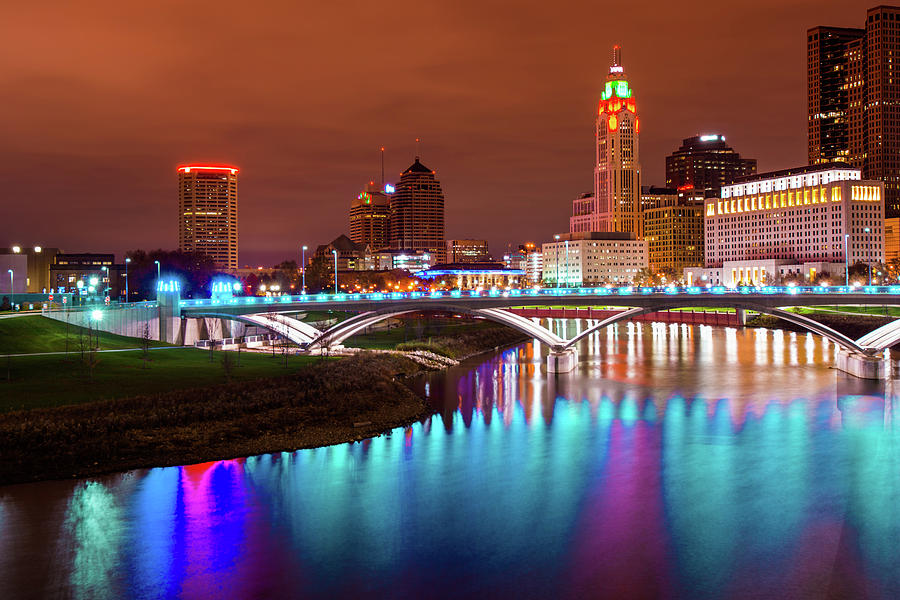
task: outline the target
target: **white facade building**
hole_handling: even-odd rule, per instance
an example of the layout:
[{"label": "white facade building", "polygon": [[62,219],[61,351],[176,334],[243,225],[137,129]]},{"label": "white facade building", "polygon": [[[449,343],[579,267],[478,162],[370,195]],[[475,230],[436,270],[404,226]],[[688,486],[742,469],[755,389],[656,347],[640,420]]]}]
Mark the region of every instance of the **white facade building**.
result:
[{"label": "white facade building", "polygon": [[542,244],[543,272],[543,281],[546,286],[573,287],[609,284],[630,284],[640,270],[648,267],[647,242],[643,240],[637,240],[632,232],[587,232],[555,235],[556,241]]},{"label": "white facade building", "polygon": [[858,263],[875,264],[884,262],[884,186],[882,182],[861,179],[860,170],[841,164],[830,164],[751,176],[722,188],[721,197],[707,199],[704,210],[705,269],[687,268],[683,271],[689,284],[709,283],[730,286],[775,283],[783,276],[799,274],[811,282],[820,274],[827,272],[836,284],[842,284],[846,266]]}]

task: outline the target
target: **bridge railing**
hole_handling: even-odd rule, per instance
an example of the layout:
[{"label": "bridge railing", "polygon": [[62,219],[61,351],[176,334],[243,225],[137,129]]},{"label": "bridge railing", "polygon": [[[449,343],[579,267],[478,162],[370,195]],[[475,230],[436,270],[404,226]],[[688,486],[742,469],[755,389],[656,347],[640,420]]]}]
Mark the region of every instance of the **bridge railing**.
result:
[{"label": "bridge railing", "polygon": [[267,305],[288,304],[308,304],[313,308],[317,303],[355,301],[370,301],[375,302],[405,300],[476,298],[498,297],[509,298],[521,297],[531,299],[535,297],[551,298],[567,296],[623,296],[646,295],[675,296],[714,296],[726,294],[735,294],[759,296],[781,295],[868,294],[900,295],[900,285],[882,286],[749,286],[727,287],[723,286],[649,287],[628,286],[612,287],[547,288],[466,290],[419,292],[377,292],[369,293],[307,294],[259,297],[253,296],[224,299],[181,299],[181,307],[237,306],[260,305],[260,312],[264,312]]}]

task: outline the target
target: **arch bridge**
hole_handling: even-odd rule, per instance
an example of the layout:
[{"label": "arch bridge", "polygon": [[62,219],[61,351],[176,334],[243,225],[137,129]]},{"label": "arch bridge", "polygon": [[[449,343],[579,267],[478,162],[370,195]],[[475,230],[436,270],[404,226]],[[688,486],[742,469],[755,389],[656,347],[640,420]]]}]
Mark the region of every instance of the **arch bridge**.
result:
[{"label": "arch bridge", "polygon": [[[181,318],[210,318],[231,319],[265,328],[294,342],[306,352],[315,352],[335,346],[366,328],[381,321],[413,312],[436,312],[485,318],[517,330],[549,346],[548,369],[555,372],[570,370],[575,364],[575,345],[587,336],[608,326],[651,312],[690,307],[725,308],[769,314],[793,323],[834,342],[849,356],[863,363],[877,361],[884,350],[900,342],[900,318],[856,340],[803,314],[784,310],[789,307],[854,305],[877,306],[900,305],[900,286],[872,286],[860,288],[817,287],[718,288],[577,288],[468,292],[425,292],[358,294],[329,294],[214,300],[180,300],[177,309]],[[570,339],[564,339],[533,320],[513,313],[507,309],[546,305],[561,306],[617,306],[624,310],[594,324]],[[358,313],[322,331],[286,314],[311,310],[338,310]]]}]

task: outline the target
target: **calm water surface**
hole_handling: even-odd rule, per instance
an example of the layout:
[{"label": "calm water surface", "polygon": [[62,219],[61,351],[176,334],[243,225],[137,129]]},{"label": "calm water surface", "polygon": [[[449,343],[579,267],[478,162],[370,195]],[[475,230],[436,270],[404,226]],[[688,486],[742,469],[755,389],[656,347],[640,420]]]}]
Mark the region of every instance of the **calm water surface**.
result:
[{"label": "calm water surface", "polygon": [[[418,386],[439,410],[430,420],[368,442],[190,466],[137,471],[80,481],[50,482],[0,488],[0,598],[41,597],[102,598],[310,598],[388,597],[645,598],[900,598],[900,429],[894,422],[894,384],[860,382],[830,369],[836,348],[820,338],[794,333],[660,324],[625,325],[598,333],[583,343],[576,373],[547,378],[539,345],[530,343],[423,379]],[[570,335],[584,323],[557,321]]]}]

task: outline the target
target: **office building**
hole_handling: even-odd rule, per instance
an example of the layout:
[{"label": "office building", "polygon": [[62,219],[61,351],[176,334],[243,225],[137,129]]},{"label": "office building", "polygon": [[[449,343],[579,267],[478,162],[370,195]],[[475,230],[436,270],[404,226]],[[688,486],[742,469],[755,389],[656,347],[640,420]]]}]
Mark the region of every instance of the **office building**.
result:
[{"label": "office building", "polygon": [[613,60],[599,104],[598,116],[595,122],[595,153],[593,194],[579,197],[573,203],[573,212],[570,221],[570,232],[631,232],[640,239],[642,223],[640,212],[641,175],[639,144],[640,123],[633,92],[621,62],[620,48],[616,45],[613,50]]},{"label": "office building", "polygon": [[487,261],[491,258],[488,249],[488,244],[486,240],[468,239],[460,239],[456,240],[447,240],[446,245],[446,263],[470,263]]},{"label": "office building", "polygon": [[390,200],[390,245],[392,249],[427,253],[434,256],[442,256],[446,254],[444,220],[444,197],[440,183],[435,176],[435,172],[423,165],[417,155],[413,164],[402,173]]},{"label": "office building", "polygon": [[192,165],[178,166],[179,200],[179,250],[183,252],[200,252],[211,258],[218,269],[233,270],[238,268],[238,207],[237,168],[230,166]]},{"label": "office building", "polygon": [[900,109],[900,82],[893,72],[893,60],[900,55],[900,7],[878,6],[867,10],[863,29],[816,27],[807,31],[808,66],[808,144],[810,165],[842,160],[861,170],[863,179],[884,181],[884,200],[886,217],[900,217]]},{"label": "office building", "polygon": [[641,210],[644,211],[650,209],[660,208],[674,206],[679,204],[679,196],[677,190],[671,188],[667,188],[655,186],[642,186],[641,191]]},{"label": "office building", "polygon": [[884,263],[884,184],[878,181],[861,179],[861,171],[840,162],[756,175],[723,187],[720,198],[708,199],[705,206],[705,269],[685,269],[685,277],[692,283],[704,282],[726,285],[777,283],[786,276],[799,276],[807,281],[816,281],[817,276],[827,272],[835,283],[843,283],[846,263]]},{"label": "office building", "polygon": [[654,273],[664,270],[673,270],[680,274],[684,268],[702,266],[704,261],[703,246],[703,234],[704,218],[702,205],[680,205],[674,204],[645,209],[643,213],[643,231],[647,246],[649,267]]},{"label": "office building", "polygon": [[648,267],[647,241],[636,239],[634,232],[573,232],[555,236],[555,241],[542,244],[543,272],[543,281],[545,286],[564,287],[593,286],[606,284],[619,285],[630,284],[639,271]]},{"label": "office building", "polygon": [[109,297],[112,302],[124,298],[125,282],[125,265],[115,263],[115,255],[111,253],[58,253],[49,268],[49,279],[51,283],[51,290],[60,293],[74,293],[98,299]]},{"label": "office building", "polygon": [[336,252],[337,258],[337,267],[339,271],[373,270],[371,247],[366,244],[354,242],[347,236],[342,234],[328,244],[319,245],[313,253],[314,258],[330,264],[334,263]]},{"label": "office building", "polygon": [[885,263],[900,260],[900,217],[885,219],[885,231],[884,235],[885,255]]},{"label": "office building", "polygon": [[732,182],[738,178],[748,176],[757,172],[757,160],[744,158],[726,144],[724,135],[715,134],[699,135],[684,139],[681,146],[666,158],[666,186],[681,191],[693,190],[701,193],[705,197],[717,197],[722,186]]},{"label": "office building", "polygon": [[351,204],[349,216],[350,226],[350,233],[349,237],[354,243],[367,245],[376,251],[390,246],[390,192],[394,188],[386,185],[384,190],[371,181]]}]

